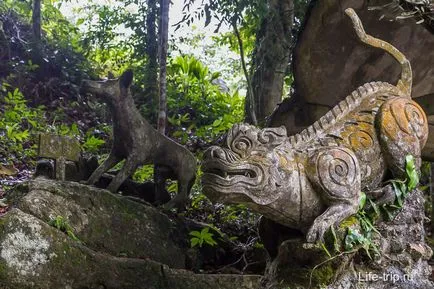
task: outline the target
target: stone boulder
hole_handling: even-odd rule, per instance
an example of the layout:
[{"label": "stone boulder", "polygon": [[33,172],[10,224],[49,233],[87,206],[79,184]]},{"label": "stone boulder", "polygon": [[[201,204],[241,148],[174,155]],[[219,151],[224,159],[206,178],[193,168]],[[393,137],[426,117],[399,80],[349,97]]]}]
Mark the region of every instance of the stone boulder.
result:
[{"label": "stone boulder", "polygon": [[[71,182],[59,182],[42,178],[37,178],[29,184],[29,192],[18,199],[14,199],[15,206],[4,216],[0,218],[0,288],[18,289],[29,288],[117,288],[121,289],[134,288],[158,289],[173,288],[185,289],[220,288],[241,288],[245,289],[258,288],[259,275],[218,275],[195,274],[184,269],[189,243],[188,231],[180,224],[153,207],[107,191]],[[52,225],[55,218],[64,220],[69,229],[56,227]]]},{"label": "stone boulder", "polygon": [[[434,288],[434,283],[430,279],[432,271],[427,262],[432,255],[432,250],[425,242],[425,233],[423,224],[425,219],[423,206],[424,202],[423,194],[416,190],[408,195],[403,208],[392,221],[380,220],[376,226],[380,234],[375,236],[372,241],[376,246],[380,254],[368,256],[363,249],[335,252],[329,257],[321,247],[304,244],[304,239],[289,240],[282,243],[279,249],[278,257],[268,267],[265,277],[265,288],[275,289],[298,288],[316,288],[339,289],[349,288],[372,289],[429,289]],[[336,233],[338,240],[345,231],[343,226],[337,229]],[[331,253],[333,248],[329,247]]]},{"label": "stone boulder", "polygon": [[[357,37],[350,20],[343,11],[349,7],[354,8],[361,20],[367,33],[390,43],[397,48],[410,60],[413,72],[413,81],[412,96],[424,109],[428,115],[434,115],[434,46],[434,35],[423,25],[416,24],[415,19],[409,19],[398,21],[391,21],[385,17],[380,19],[384,11],[367,9],[371,7],[384,5],[393,1],[387,0],[378,0],[374,1],[362,0],[323,0],[312,2],[304,27],[298,38],[294,53],[294,74],[295,94],[283,101],[273,113],[268,123],[269,126],[275,126],[286,125],[289,135],[297,133],[317,120],[358,87],[366,83],[374,81],[384,81],[395,85],[400,75],[400,65],[389,55],[380,49],[369,47],[361,42]],[[425,159],[434,161],[434,141],[428,141],[423,153]],[[430,123],[430,134],[434,136],[434,123]]]}]

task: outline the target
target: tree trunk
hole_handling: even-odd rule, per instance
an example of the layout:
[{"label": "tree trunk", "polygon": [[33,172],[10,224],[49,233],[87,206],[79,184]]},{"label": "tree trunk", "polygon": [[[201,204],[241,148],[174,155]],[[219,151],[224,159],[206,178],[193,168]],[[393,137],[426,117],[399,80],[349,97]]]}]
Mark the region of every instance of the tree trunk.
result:
[{"label": "tree trunk", "polygon": [[0,67],[4,69],[3,63],[5,63],[10,60],[11,54],[9,43],[9,41],[4,31],[3,26],[3,22],[0,21],[0,61],[2,62],[2,66],[1,64]]},{"label": "tree trunk", "polygon": [[49,73],[47,73],[46,63],[43,60],[42,46],[41,37],[42,37],[41,32],[41,0],[33,0],[32,19],[33,45],[31,53],[31,57],[33,64],[39,65],[36,72],[40,80],[48,77]]},{"label": "tree trunk", "polygon": [[[165,135],[167,112],[167,90],[166,69],[167,59],[168,37],[169,8],[170,0],[160,0],[160,10],[159,33],[159,67],[160,65],[159,74],[159,109],[157,125],[157,129],[161,134]],[[165,180],[163,168],[157,165],[154,165],[154,172],[155,194],[157,203],[160,203],[165,196]]]},{"label": "tree trunk", "polygon": [[[284,79],[290,60],[290,51],[292,40],[292,35],[291,30],[293,25],[294,11],[294,5],[293,0],[268,0],[268,13],[263,19],[256,36],[256,41],[252,69],[252,85],[256,117],[259,124],[264,124],[266,117],[270,115],[282,98]],[[246,115],[247,121],[252,121],[252,117],[247,108]],[[251,104],[246,100],[246,108]]]},{"label": "tree trunk", "polygon": [[167,109],[167,88],[166,71],[168,40],[168,33],[169,11],[170,0],[160,0],[160,14],[159,37],[159,62],[160,66],[159,79],[159,103],[158,126],[158,131],[163,134],[165,134]]},{"label": "tree trunk", "polygon": [[32,20],[33,37],[35,42],[40,42],[41,38],[41,0],[33,0]]},{"label": "tree trunk", "polygon": [[246,103],[245,109],[248,113],[245,114],[248,115],[250,119],[250,123],[254,125],[258,125],[255,109],[255,103],[254,92],[252,88],[252,84],[250,74],[248,73],[247,66],[245,60],[244,49],[242,40],[238,29],[236,23],[233,23],[232,26],[238,42],[240,56],[243,72],[244,73],[247,84],[247,88]]},{"label": "tree trunk", "polygon": [[[147,62],[145,68],[144,90],[144,94],[143,103],[151,103],[151,111],[155,112],[157,110],[159,101],[158,92],[158,46],[156,28],[156,20],[158,11],[157,8],[157,0],[148,0],[147,3],[148,8],[146,22],[146,52]],[[152,119],[155,121],[155,118]]]},{"label": "tree trunk", "polygon": [[429,181],[431,201],[431,223],[432,233],[434,230],[434,191],[434,164],[432,161],[430,164],[430,176]]}]

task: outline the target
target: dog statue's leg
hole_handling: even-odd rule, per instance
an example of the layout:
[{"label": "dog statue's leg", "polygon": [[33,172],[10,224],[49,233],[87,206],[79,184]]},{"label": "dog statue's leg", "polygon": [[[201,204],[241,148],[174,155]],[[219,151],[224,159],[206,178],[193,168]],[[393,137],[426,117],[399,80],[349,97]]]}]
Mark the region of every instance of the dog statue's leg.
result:
[{"label": "dog statue's leg", "polygon": [[187,200],[187,186],[184,184],[180,182],[178,182],[178,194],[171,200],[163,206],[165,209],[169,209],[176,208],[180,211],[186,210],[185,209],[185,204]]},{"label": "dog statue's leg", "polygon": [[122,168],[118,173],[113,179],[107,188],[110,192],[115,193],[116,193],[119,188],[121,185],[129,176],[133,174],[136,169],[138,165],[136,156],[132,153],[126,160],[124,165]]},{"label": "dog statue's leg", "polygon": [[189,181],[185,180],[178,180],[178,193],[174,198],[164,205],[165,210],[166,209],[177,208],[179,212],[180,211],[184,211],[185,210],[185,206],[188,200],[188,194],[190,191],[194,183],[195,179],[194,177],[193,179]]},{"label": "dog statue's leg", "polygon": [[115,155],[111,152],[110,154],[106,160],[93,172],[89,178],[86,183],[90,185],[92,185],[96,183],[102,175],[120,161],[120,158]]},{"label": "dog statue's leg", "polygon": [[166,203],[171,199],[170,195],[166,190],[165,186],[166,182],[167,179],[170,178],[170,168],[164,166],[158,165],[154,165],[154,186],[155,204],[160,205]]}]

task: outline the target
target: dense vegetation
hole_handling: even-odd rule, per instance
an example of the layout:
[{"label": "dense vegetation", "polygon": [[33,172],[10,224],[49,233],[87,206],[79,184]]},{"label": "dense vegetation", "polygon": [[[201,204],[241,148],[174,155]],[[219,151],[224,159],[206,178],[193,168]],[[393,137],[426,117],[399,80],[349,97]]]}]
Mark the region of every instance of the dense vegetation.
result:
[{"label": "dense vegetation", "polygon": [[[35,164],[30,160],[22,160],[23,154],[35,158],[34,143],[38,132],[47,130],[78,137],[82,141],[84,150],[93,153],[104,153],[109,145],[109,117],[105,115],[105,110],[98,99],[89,99],[79,92],[80,81],[85,78],[105,76],[110,72],[117,75],[129,66],[135,69],[134,95],[140,105],[144,117],[155,123],[156,108],[151,106],[151,99],[142,99],[146,74],[144,67],[146,56],[140,50],[144,37],[138,27],[131,24],[124,24],[135,32],[126,40],[112,31],[118,23],[136,23],[139,14],[117,15],[121,12],[107,6],[91,6],[98,14],[97,24],[84,33],[65,19],[56,6],[48,2],[42,4],[43,26],[42,64],[35,64],[35,47],[32,39],[30,21],[31,5],[26,2],[5,1],[1,5],[3,36],[7,42],[2,50],[11,52],[3,56],[1,75],[2,83],[2,101],[5,105],[2,110],[0,126],[4,135],[3,142],[2,147],[10,147],[9,152],[3,152],[2,158],[4,162],[20,160],[24,163]],[[229,89],[222,78],[220,71],[212,71],[194,55],[169,56],[168,74],[168,109],[169,135],[184,144],[188,144],[193,148],[195,144],[210,142],[236,122],[243,120],[243,98],[236,89]],[[86,18],[79,18],[76,24],[83,24]],[[232,69],[232,74],[236,74],[236,67]],[[94,13],[83,14],[89,17]]]},{"label": "dense vegetation", "polygon": [[[96,79],[106,77],[110,74],[118,75],[128,67],[134,70],[133,96],[143,116],[152,124],[156,125],[157,105],[155,92],[156,70],[149,66],[152,61],[149,47],[152,43],[146,21],[150,16],[149,1],[125,1],[112,6],[106,5],[89,4],[77,11],[80,17],[71,22],[61,13],[61,7],[68,1],[42,1],[41,18],[42,37],[38,39],[34,34],[34,23],[32,1],[7,0],[0,2],[0,172],[3,176],[12,175],[3,179],[1,185],[5,188],[28,179],[32,176],[37,162],[37,145],[39,132],[47,132],[79,138],[84,155],[97,155],[100,161],[106,157],[111,145],[111,118],[101,100],[80,91],[81,80],[89,78]],[[203,150],[216,141],[235,123],[243,121],[245,113],[245,93],[247,85],[237,54],[239,45],[233,32],[224,32],[206,40],[212,42],[205,49],[205,56],[194,52],[201,47],[204,36],[203,32],[186,34],[171,40],[167,62],[167,135],[185,145],[194,152],[200,162]],[[186,216],[211,224],[212,229],[191,232],[191,246],[215,246],[218,239],[239,251],[236,256],[239,269],[246,269],[249,262],[244,256],[247,252],[261,247],[255,232],[257,217],[242,206],[227,207],[210,203],[201,192],[200,174],[191,194],[192,199]],[[238,19],[245,49],[246,57],[252,53],[255,39],[254,33],[258,20],[253,17],[259,11],[249,10],[252,20],[241,22],[242,18]],[[153,166],[144,166],[136,171],[132,179],[142,182],[152,180]],[[176,182],[171,182],[167,188],[171,193],[177,190]],[[17,168],[18,175],[5,171],[9,167]],[[189,25],[194,29],[195,25],[190,22],[179,24],[185,27]],[[201,13],[203,7],[199,7],[195,13]]]}]

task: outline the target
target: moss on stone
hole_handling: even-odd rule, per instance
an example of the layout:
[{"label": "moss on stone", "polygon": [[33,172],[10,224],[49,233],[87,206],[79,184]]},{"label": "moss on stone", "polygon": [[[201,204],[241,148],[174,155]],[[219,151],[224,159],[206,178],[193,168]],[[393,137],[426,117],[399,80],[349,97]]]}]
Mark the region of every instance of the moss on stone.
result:
[{"label": "moss on stone", "polygon": [[8,269],[6,264],[4,263],[6,262],[0,261],[0,280],[5,280],[7,279],[7,275]]},{"label": "moss on stone", "polygon": [[434,250],[434,238],[432,238],[428,236],[427,237],[426,235],[425,240],[430,247]]},{"label": "moss on stone", "polygon": [[322,286],[330,284],[335,276],[336,271],[333,267],[332,263],[326,263],[317,268],[311,272],[312,279],[312,283],[319,285],[317,286]]}]

